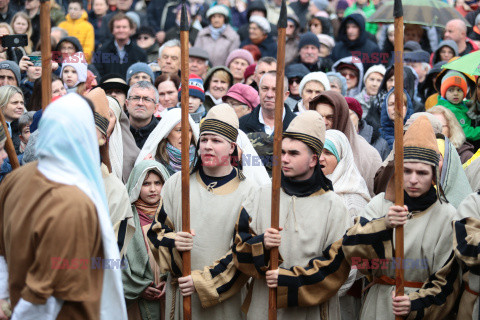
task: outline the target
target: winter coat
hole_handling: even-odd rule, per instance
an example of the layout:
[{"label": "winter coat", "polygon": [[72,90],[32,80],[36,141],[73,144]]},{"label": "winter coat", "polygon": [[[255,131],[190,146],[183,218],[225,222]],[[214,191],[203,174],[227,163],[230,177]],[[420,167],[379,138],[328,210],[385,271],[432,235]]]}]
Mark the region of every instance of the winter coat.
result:
[{"label": "winter coat", "polygon": [[[239,119],[239,128],[247,134],[254,132],[264,132],[264,125],[260,123],[259,118],[259,114],[261,106],[260,105],[254,108],[252,112],[244,116]],[[284,106],[285,112],[285,116],[283,120],[283,132],[287,129],[290,123],[296,116],[287,105]]]},{"label": "winter coat", "polygon": [[[180,39],[180,29],[179,27],[176,23],[174,26],[169,29],[166,33],[164,42],[175,39]],[[191,25],[190,29],[189,30],[189,43],[193,46],[195,42],[197,36],[199,32],[200,31]],[[157,51],[157,55],[158,57],[158,53]]]},{"label": "winter coat", "polygon": [[[267,38],[260,43],[255,45],[260,49],[261,55],[263,57],[272,57],[276,58],[277,50],[277,43],[270,34]],[[245,40],[240,44],[240,47],[242,47],[249,44],[253,44],[249,38]]]},{"label": "winter coat", "polygon": [[474,142],[480,140],[480,127],[473,127],[471,123],[473,122],[467,114],[468,110],[467,106],[462,102],[458,104],[454,104],[450,102],[444,98],[439,96],[438,101],[437,99],[437,104],[445,107],[454,113],[455,117],[459,122],[465,134],[467,140]]},{"label": "winter coat", "polygon": [[202,29],[198,34],[194,46],[202,49],[208,52],[209,56],[209,60],[212,66],[221,66],[225,65],[226,60],[230,52],[238,48],[240,44],[240,39],[237,33],[233,29],[229,24],[217,40],[214,40],[211,35],[211,31],[209,27]]},{"label": "winter coat", "polygon": [[[267,10],[264,1],[260,0],[256,0],[250,2],[247,7],[247,11],[246,20],[249,21],[251,13],[254,11],[260,11],[264,12],[265,16],[267,16]],[[239,29],[238,27],[237,33],[239,34],[241,42],[249,38],[249,23],[244,23]],[[276,23],[278,22],[275,22],[275,24],[270,23],[271,30],[270,34],[274,39],[278,39],[277,38],[278,33]]]},{"label": "winter coat", "polygon": [[[360,58],[366,71],[371,66],[375,64],[375,56],[380,54],[380,50],[377,44],[370,39],[365,28],[365,20],[361,14],[354,13],[343,19],[338,35],[338,41],[333,49],[331,57],[334,62],[342,58],[350,56],[355,56]],[[352,41],[348,40],[346,32],[346,27],[348,22],[352,22],[359,26],[360,30],[360,35],[356,40]]]},{"label": "winter coat", "polygon": [[177,7],[180,2],[177,0],[164,0],[160,1],[150,1],[147,10],[147,17],[148,25],[153,28],[155,32],[162,31],[166,31],[171,26],[175,25],[176,14],[174,12],[175,8]]},{"label": "winter coat", "polygon": [[440,43],[437,48],[432,55],[431,64],[432,66],[441,61],[440,56],[440,52],[442,48],[446,46],[447,47],[451,48],[454,52],[454,56],[458,56],[458,47],[456,43],[452,40],[445,40],[441,42]]},{"label": "winter coat", "polygon": [[113,39],[112,39],[94,53],[95,55],[92,62],[98,70],[99,74],[104,75],[111,73],[116,73],[121,75],[123,79],[125,79],[128,68],[133,64],[137,62],[147,62],[147,56],[144,50],[140,48],[131,40],[124,48],[126,52],[124,59],[121,61]]},{"label": "winter coat", "polygon": [[378,151],[383,161],[387,158],[391,150],[386,140],[381,137],[379,130],[376,130],[371,126],[364,120],[359,121],[359,130],[358,134],[362,136],[366,141]]},{"label": "winter coat", "polygon": [[79,41],[83,48],[86,59],[90,63],[92,58],[92,54],[95,48],[95,34],[93,25],[88,21],[88,17],[87,13],[83,10],[81,17],[78,19],[73,20],[70,16],[70,14],[66,14],[66,21],[60,23],[59,27],[67,31],[68,35],[76,37]]}]

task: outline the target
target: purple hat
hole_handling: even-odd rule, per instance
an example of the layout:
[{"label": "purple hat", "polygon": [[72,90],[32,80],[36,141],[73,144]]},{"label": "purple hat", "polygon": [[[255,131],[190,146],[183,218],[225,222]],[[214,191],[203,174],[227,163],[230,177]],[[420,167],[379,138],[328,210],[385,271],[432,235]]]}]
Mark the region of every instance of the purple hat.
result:
[{"label": "purple hat", "polygon": [[234,60],[238,58],[243,59],[250,65],[254,63],[254,59],[251,53],[248,51],[244,49],[235,49],[237,50],[233,50],[228,56],[226,60],[226,66],[229,67],[229,64]]},{"label": "purple hat", "polygon": [[237,83],[230,88],[226,94],[222,99],[225,102],[228,97],[232,98],[245,104],[252,110],[260,104],[260,100],[258,92],[254,88],[250,86],[245,84]]}]

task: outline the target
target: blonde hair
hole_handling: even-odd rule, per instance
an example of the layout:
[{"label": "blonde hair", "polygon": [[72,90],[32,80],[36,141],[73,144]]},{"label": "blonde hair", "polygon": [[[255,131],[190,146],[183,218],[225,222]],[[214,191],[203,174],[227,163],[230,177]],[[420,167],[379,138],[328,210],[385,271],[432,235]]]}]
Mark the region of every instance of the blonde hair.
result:
[{"label": "blonde hair", "polygon": [[11,25],[5,22],[1,22],[3,23],[0,23],[0,28],[2,28],[2,27],[7,29],[9,31],[9,35],[12,35],[14,33],[12,27],[10,26]]},{"label": "blonde hair", "polygon": [[3,110],[7,105],[10,101],[13,96],[18,93],[21,94],[23,100],[24,96],[22,91],[19,87],[11,85],[5,85],[0,87],[0,107],[3,113]]},{"label": "blonde hair", "polygon": [[33,44],[31,40],[32,32],[32,23],[30,18],[25,12],[19,11],[12,18],[10,25],[12,29],[12,33],[14,33],[14,23],[18,18],[22,18],[27,21],[28,26],[25,34],[26,34],[28,38],[28,42],[27,46],[24,47],[25,51],[27,54],[31,54],[33,46]]},{"label": "blonde hair", "polygon": [[466,139],[465,134],[463,130],[455,116],[452,111],[440,105],[437,105],[426,111],[432,114],[440,114],[444,116],[447,122],[448,128],[449,126],[450,135],[449,139],[452,144],[455,148],[459,148],[465,143]]}]

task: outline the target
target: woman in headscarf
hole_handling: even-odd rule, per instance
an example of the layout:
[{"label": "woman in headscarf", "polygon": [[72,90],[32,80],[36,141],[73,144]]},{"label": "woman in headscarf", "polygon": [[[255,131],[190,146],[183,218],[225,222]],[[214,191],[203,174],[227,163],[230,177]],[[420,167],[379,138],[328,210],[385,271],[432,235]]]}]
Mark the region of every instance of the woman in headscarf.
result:
[{"label": "woman in headscarf", "polygon": [[213,68],[208,71],[205,80],[204,84],[205,94],[205,98],[204,105],[207,112],[214,106],[223,103],[222,99],[227,93],[230,87],[233,85],[234,79],[232,74],[228,68],[222,66],[218,66]]},{"label": "woman in headscarf", "polygon": [[354,223],[354,219],[368,203],[371,199],[365,182],[355,164],[352,150],[346,136],[341,132],[337,130],[326,130],[325,145],[319,162],[323,166],[322,170],[328,179],[332,181],[334,192],[341,196],[349,212],[352,219],[352,224]]},{"label": "woman in headscarf", "polygon": [[163,320],[164,306],[165,282],[166,274],[161,273],[148,245],[147,232],[154,219],[155,213],[160,203],[161,197],[160,193],[165,182],[170,176],[165,166],[153,160],[145,160],[140,162],[134,167],[128,180],[127,185],[135,229],[135,234],[127,250],[125,257],[128,263],[127,267],[121,271],[128,314],[131,320],[142,319]]},{"label": "woman in headscarf", "polygon": [[[161,120],[149,136],[142,149],[135,163],[136,165],[146,159],[153,159],[163,164],[171,175],[181,170],[181,108],[174,108],[174,109],[164,112]],[[198,140],[199,130],[198,123],[197,125],[189,115],[189,121],[191,130],[190,137],[190,146],[189,150],[190,156],[190,165],[192,165],[195,154],[195,146]]]},{"label": "woman in headscarf", "polygon": [[[122,291],[121,272],[119,268],[101,268],[103,259],[109,264],[120,261],[120,255],[111,223],[99,164],[100,160],[98,140],[94,124],[93,106],[77,94],[70,94],[49,105],[40,121],[37,154],[39,161],[16,170],[2,182],[2,192],[8,192],[8,200],[2,195],[3,212],[5,217],[12,216],[5,228],[21,231],[21,234],[11,233],[8,241],[2,237],[2,247],[7,244],[6,251],[9,270],[14,270],[11,280],[19,281],[20,286],[13,282],[10,287],[14,316],[22,320],[34,314],[38,319],[57,318],[69,318],[74,314],[80,314],[87,318],[127,319],[125,304]],[[70,262],[79,258],[94,262],[96,267],[56,269],[52,267],[51,257],[60,257]],[[17,237],[26,241],[12,241]],[[7,253],[14,253],[15,258]],[[22,251],[21,258],[17,253]]]},{"label": "woman in headscarf", "polygon": [[381,158],[379,152],[372,146],[361,136],[355,130],[353,124],[350,119],[350,111],[347,103],[344,97],[338,92],[332,90],[323,92],[312,100],[309,105],[310,110],[315,110],[321,114],[325,121],[327,129],[335,129],[344,133],[348,140],[352,149],[355,163],[368,188],[370,195],[373,195],[374,178],[377,171],[381,164]]}]

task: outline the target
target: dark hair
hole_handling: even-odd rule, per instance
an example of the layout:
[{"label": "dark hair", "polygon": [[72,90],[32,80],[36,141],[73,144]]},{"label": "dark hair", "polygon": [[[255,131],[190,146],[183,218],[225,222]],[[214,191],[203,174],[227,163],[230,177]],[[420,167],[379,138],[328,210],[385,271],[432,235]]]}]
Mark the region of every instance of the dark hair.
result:
[{"label": "dark hair", "polygon": [[[29,111],[37,111],[41,109],[42,109],[42,88],[41,77],[34,81],[34,87],[33,85],[32,95],[26,108]],[[56,74],[52,73],[51,80],[52,83],[56,81],[61,80]]]},{"label": "dark hair", "polygon": [[165,183],[164,179],[161,174],[160,174],[156,171],[152,169],[150,170],[146,173],[146,174],[143,182],[142,181],[142,185],[143,183],[150,175],[151,174],[153,173],[154,174],[160,178],[162,185],[166,184]]},{"label": "dark hair", "polygon": [[156,78],[154,84],[155,88],[159,89],[158,88],[158,85],[163,82],[168,81],[172,81],[174,84],[177,90],[179,89],[181,81],[179,77],[176,75],[162,74]]},{"label": "dark hair", "polygon": [[130,28],[130,29],[134,29],[135,28],[134,23],[130,17],[129,17],[125,14],[121,12],[116,14],[110,19],[109,24],[108,24],[110,32],[113,33],[114,22],[117,21],[124,20],[124,19],[128,20]]},{"label": "dark hair", "polygon": [[78,3],[80,5],[81,9],[84,9],[83,2],[82,0],[70,0],[69,3],[70,4],[74,3]]}]

